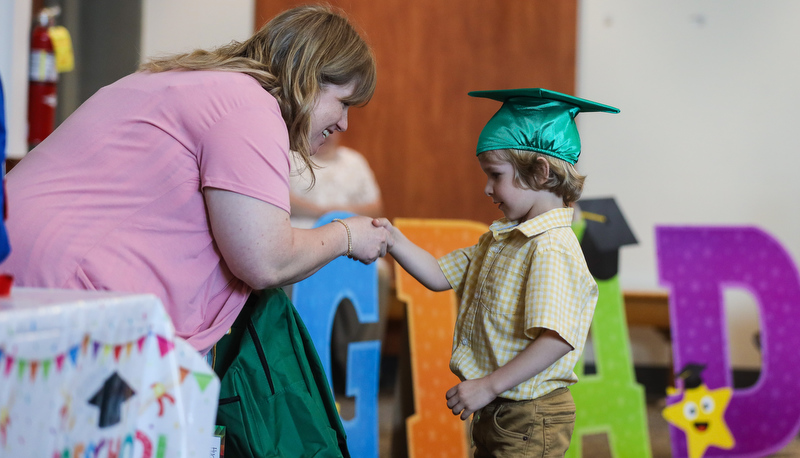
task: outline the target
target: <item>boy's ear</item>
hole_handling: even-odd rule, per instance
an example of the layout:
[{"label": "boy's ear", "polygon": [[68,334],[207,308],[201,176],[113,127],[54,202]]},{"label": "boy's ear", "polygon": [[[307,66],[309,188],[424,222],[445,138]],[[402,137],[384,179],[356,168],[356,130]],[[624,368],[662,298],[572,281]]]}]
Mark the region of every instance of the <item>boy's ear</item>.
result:
[{"label": "boy's ear", "polygon": [[537,170],[537,174],[535,178],[538,186],[543,186],[548,180],[550,175],[550,171],[549,162],[546,158],[540,156],[535,159],[539,163],[536,169]]}]

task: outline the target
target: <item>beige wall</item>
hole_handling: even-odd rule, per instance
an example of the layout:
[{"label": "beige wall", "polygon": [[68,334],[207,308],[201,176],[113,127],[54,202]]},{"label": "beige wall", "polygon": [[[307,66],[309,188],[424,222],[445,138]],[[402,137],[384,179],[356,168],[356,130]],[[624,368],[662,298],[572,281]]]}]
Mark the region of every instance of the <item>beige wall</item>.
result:
[{"label": "beige wall", "polygon": [[233,40],[244,40],[252,34],[255,13],[254,0],[142,0],[142,16],[141,56],[145,58],[161,54],[189,51],[198,48],[208,48],[226,44]]},{"label": "beige wall", "polygon": [[[595,98],[621,108],[620,115],[579,117],[585,151],[580,166],[589,175],[586,196],[616,196],[641,243],[622,250],[620,280],[624,288],[657,288],[654,233],[655,225],[755,225],[775,236],[796,262],[800,262],[800,215],[794,204],[800,194],[800,182],[795,175],[800,168],[800,138],[797,134],[797,108],[800,103],[800,52],[797,23],[800,19],[800,1],[753,2],[746,0],[679,0],[647,2],[628,0],[581,0],[579,11],[577,94]],[[732,362],[735,367],[756,367],[760,360],[751,338],[759,325],[753,297],[742,290],[726,290],[725,295],[731,340]]]}]

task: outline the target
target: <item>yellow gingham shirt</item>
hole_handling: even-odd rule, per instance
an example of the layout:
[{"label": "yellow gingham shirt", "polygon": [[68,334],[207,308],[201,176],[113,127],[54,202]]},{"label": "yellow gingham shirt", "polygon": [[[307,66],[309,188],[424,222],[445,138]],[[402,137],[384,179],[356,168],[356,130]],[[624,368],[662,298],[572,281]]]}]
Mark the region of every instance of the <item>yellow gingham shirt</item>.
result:
[{"label": "yellow gingham shirt", "polygon": [[459,298],[459,309],[454,335],[450,368],[462,380],[475,379],[488,375],[507,363],[529,345],[547,328],[556,332],[575,349],[534,377],[501,394],[505,398],[519,400],[535,399],[554,390],[578,382],[573,370],[583,350],[597,301],[598,288],[588,269],[579,244],[571,228],[573,209],[559,207],[518,225],[504,218],[494,222],[489,231],[481,236],[477,245],[452,252],[439,259],[439,265]]}]

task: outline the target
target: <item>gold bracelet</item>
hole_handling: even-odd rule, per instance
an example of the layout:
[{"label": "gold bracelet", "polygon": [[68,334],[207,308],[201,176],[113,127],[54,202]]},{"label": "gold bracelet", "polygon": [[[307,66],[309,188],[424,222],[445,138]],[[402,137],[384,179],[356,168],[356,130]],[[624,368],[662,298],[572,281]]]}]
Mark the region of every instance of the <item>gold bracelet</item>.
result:
[{"label": "gold bracelet", "polygon": [[350,257],[351,257],[352,249],[352,238],[350,229],[346,222],[341,219],[336,218],[338,219],[333,219],[332,222],[338,222],[342,224],[345,228],[347,233],[348,243],[348,248],[346,253],[345,256]]}]

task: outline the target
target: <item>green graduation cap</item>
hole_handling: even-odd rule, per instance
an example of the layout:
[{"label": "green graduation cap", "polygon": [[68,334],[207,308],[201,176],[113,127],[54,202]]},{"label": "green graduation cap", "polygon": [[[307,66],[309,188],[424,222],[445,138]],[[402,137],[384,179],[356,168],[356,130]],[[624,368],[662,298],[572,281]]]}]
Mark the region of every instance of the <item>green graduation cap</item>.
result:
[{"label": "green graduation cap", "polygon": [[467,94],[473,97],[487,98],[503,102],[502,106],[489,121],[481,132],[478,142],[477,154],[487,151],[502,149],[513,149],[533,151],[549,155],[566,161],[574,165],[578,160],[581,149],[579,134],[574,120],[579,112],[597,112],[618,113],[619,109],[598,103],[541,88],[515,89],[483,91],[472,91]]}]

